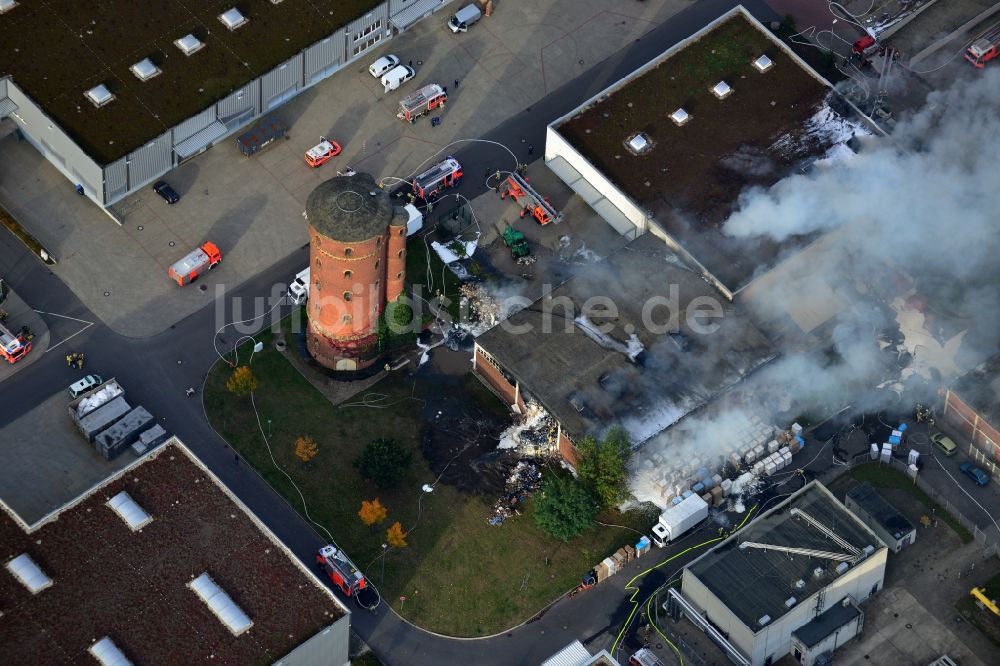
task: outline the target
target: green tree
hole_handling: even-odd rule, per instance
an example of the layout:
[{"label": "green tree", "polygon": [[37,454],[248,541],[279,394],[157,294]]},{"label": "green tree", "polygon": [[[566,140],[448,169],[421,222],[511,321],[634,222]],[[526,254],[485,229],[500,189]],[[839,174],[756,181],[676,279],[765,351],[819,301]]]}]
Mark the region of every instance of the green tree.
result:
[{"label": "green tree", "polygon": [[627,467],[631,457],[631,449],[629,435],[624,429],[616,427],[609,430],[601,442],[592,437],[583,438],[576,447],[579,455],[577,469],[580,479],[593,495],[601,508],[606,508],[624,501],[628,496],[628,476]]},{"label": "green tree", "polygon": [[542,530],[554,538],[565,541],[580,534],[590,526],[597,510],[596,503],[586,488],[571,478],[563,476],[548,476],[543,482],[540,495],[536,500],[535,511],[535,521]]},{"label": "green tree", "polygon": [[387,438],[379,438],[367,444],[360,457],[354,461],[354,466],[358,468],[363,476],[372,481],[381,489],[391,488],[395,486],[405,473],[411,462],[411,453],[395,440]]}]

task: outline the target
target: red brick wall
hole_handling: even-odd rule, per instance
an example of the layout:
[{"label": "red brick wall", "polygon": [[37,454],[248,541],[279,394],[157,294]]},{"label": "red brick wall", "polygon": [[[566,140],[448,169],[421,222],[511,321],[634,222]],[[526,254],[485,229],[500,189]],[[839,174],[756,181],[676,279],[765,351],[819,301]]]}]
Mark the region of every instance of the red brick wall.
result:
[{"label": "red brick wall", "polygon": [[560,454],[564,460],[575,468],[578,462],[578,453],[576,447],[567,435],[560,429],[558,445]]},{"label": "red brick wall", "polygon": [[[499,393],[508,406],[514,404],[515,398],[517,391],[515,386],[509,381],[503,375],[484,355],[481,349],[477,345],[476,349],[475,368],[477,373],[491,386]],[[523,409],[523,401],[519,399],[519,405]]]},{"label": "red brick wall", "polygon": [[1000,432],[985,420],[955,393],[949,390],[946,395],[944,413],[944,418],[947,423],[959,431],[967,440],[972,441],[980,451],[996,460],[1000,460]]}]

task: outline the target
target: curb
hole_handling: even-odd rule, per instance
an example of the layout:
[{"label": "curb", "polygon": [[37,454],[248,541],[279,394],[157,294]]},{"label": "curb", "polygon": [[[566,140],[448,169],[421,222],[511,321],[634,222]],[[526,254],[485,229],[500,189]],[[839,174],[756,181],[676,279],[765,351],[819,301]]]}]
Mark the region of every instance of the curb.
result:
[{"label": "curb", "polygon": [[55,265],[57,262],[53,255],[45,249],[39,241],[25,229],[7,209],[0,205],[0,225],[6,228],[37,258],[45,264],[49,266]]}]

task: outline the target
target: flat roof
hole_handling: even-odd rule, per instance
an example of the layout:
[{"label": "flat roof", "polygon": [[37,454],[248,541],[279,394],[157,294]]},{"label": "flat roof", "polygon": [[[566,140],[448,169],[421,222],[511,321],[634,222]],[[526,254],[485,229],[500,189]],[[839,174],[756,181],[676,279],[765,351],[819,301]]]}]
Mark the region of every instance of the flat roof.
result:
[{"label": "flat roof", "polygon": [[955,381],[951,387],[961,400],[971,407],[995,429],[1000,430],[1000,353],[990,358]]},{"label": "flat roof", "polygon": [[[97,640],[108,635],[133,663],[215,663],[248,664],[273,662],[346,614],[346,609],[224,487],[181,443],[173,439],[139,464],[110,479],[30,533],[0,511],[0,559],[5,562],[26,552],[54,584],[34,595],[4,570],[0,570],[0,598],[4,599],[0,638],[8,663],[54,663],[88,661],[87,649]],[[206,572],[252,621],[253,627],[236,637],[187,584]],[[123,490],[153,519],[135,532],[106,502]]]},{"label": "flat roof", "polygon": [[[819,482],[814,481],[687,566],[688,571],[695,576],[753,632],[761,631],[759,620],[766,615],[770,617],[768,624],[773,624],[793,607],[786,606],[786,601],[794,596],[797,604],[806,603],[816,593],[850,570],[838,574],[836,561],[775,550],[741,549],[738,545],[745,541],[847,554],[843,548],[803,519],[792,515],[790,508],[798,508],[862,552],[870,544],[876,551],[886,547],[861,521],[848,510]],[[818,567],[823,571],[818,577],[813,573]],[[828,599],[827,603],[838,603],[840,599]],[[803,583],[802,588],[795,585],[800,579]]]},{"label": "flat roof", "polygon": [[856,503],[884,529],[896,538],[901,538],[915,529],[914,525],[886,500],[868,483],[863,483],[847,492],[846,497]]},{"label": "flat roof", "polygon": [[[131,0],[106,0],[100,3],[59,1],[24,4],[0,16],[0,44],[4,45],[0,75],[11,74],[15,83],[33,99],[98,163],[108,164],[144,144],[311,45],[381,4],[381,0],[334,0],[288,1],[274,4],[269,0],[244,0],[237,5],[249,22],[230,32],[217,17],[234,6],[233,0],[135,2]],[[84,92],[103,83],[117,99],[99,109],[84,99]],[[129,68],[148,57],[163,73],[142,83]],[[187,57],[172,43],[190,33],[203,42],[205,48]]]},{"label": "flat roof", "polygon": [[[572,438],[598,434],[611,425],[620,425],[630,433],[634,444],[647,440],[736,383],[747,374],[775,356],[772,345],[736,304],[726,301],[697,273],[683,264],[663,241],[648,233],[595,264],[477,338],[477,343],[520,382],[522,391],[540,402]],[[591,299],[610,299],[617,309],[616,316],[589,316],[590,323],[608,328],[602,343],[573,322]],[[714,332],[699,334],[685,313],[703,300],[719,304],[723,313]],[[655,331],[644,324],[644,308],[659,301],[666,304],[650,308],[647,317],[670,332]],[[678,313],[677,322],[668,321],[670,310]],[[627,352],[640,352],[633,362]]]},{"label": "flat roof", "polygon": [[837,630],[854,620],[861,612],[859,608],[852,603],[837,603],[824,611],[804,625],[794,630],[792,634],[807,647],[811,648],[818,644]]},{"label": "flat roof", "polygon": [[[783,248],[803,242],[795,237],[782,245],[762,239],[747,240],[726,236],[720,229],[744,189],[754,186],[769,187],[791,172],[795,166],[825,153],[837,142],[844,141],[850,124],[829,106],[840,104],[820,77],[804,67],[771,34],[763,30],[736,8],[733,15],[690,43],[678,45],[602,93],[555,128],[584,157],[643,209],[650,211],[658,224],[674,237],[732,291],[744,284],[761,264],[770,264]],[[652,140],[653,148],[639,155],[626,149],[624,142],[639,130]],[[752,63],[764,54],[774,63],[762,74]],[[721,80],[733,89],[721,100],[711,91]],[[690,117],[680,126],[670,116],[681,107]]]}]

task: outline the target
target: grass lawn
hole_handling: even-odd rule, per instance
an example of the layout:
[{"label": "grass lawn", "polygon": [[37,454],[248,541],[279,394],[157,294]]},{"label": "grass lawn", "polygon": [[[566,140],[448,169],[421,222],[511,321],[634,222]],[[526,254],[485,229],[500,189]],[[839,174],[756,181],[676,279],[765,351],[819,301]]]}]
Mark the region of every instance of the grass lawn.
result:
[{"label": "grass lawn", "polygon": [[[989,610],[980,609],[975,598],[970,594],[966,594],[955,604],[961,615],[979,629],[996,645],[1000,647],[1000,619]],[[985,596],[992,600],[1000,600],[1000,574],[997,574],[983,584],[975,586],[985,588]]]},{"label": "grass lawn", "polygon": [[[600,527],[566,544],[553,540],[536,528],[529,511],[497,528],[486,524],[494,498],[470,495],[440,482],[432,494],[421,493],[420,486],[435,480],[420,449],[424,401],[440,397],[428,391],[426,380],[393,374],[372,387],[369,393],[384,395],[385,408],[361,407],[361,394],[336,408],[269,345],[271,334],[260,335],[266,350],[254,356],[253,370],[259,382],[255,397],[262,423],[270,423],[273,456],[294,479],[306,497],[311,517],[326,527],[398,612],[423,628],[455,636],[479,636],[498,632],[526,619],[579,582],[582,574],[623,544],[636,542],[638,535],[627,529]],[[301,501],[283,476],[274,468],[259,434],[249,398],[236,398],[224,388],[231,370],[218,363],[209,374],[204,401],[213,426],[301,513]],[[367,443],[378,437],[393,437],[413,451],[414,463],[398,488],[382,492],[360,477],[352,463]],[[356,516],[362,500],[378,497],[390,512],[382,527],[370,530]],[[391,550],[384,563],[384,579],[379,557],[387,526],[398,520],[409,531],[407,548]],[[488,412],[503,405],[472,376],[460,383],[462,394]],[[305,465],[292,455],[295,438],[301,435],[313,436],[319,446],[318,456]],[[656,518],[614,514],[601,516],[601,520],[648,529]]]},{"label": "grass lawn", "polygon": [[963,543],[970,543],[973,539],[973,535],[953,516],[918,487],[913,482],[909,477],[898,471],[875,463],[862,465],[851,470],[851,476],[860,481],[867,482],[875,487],[899,489],[907,492],[926,506],[928,510],[933,510],[959,537]]}]

